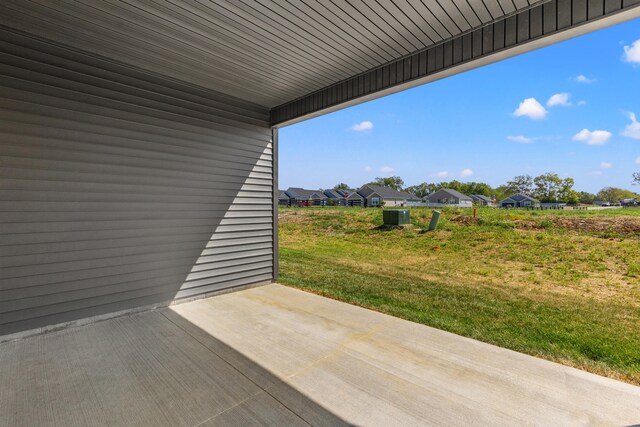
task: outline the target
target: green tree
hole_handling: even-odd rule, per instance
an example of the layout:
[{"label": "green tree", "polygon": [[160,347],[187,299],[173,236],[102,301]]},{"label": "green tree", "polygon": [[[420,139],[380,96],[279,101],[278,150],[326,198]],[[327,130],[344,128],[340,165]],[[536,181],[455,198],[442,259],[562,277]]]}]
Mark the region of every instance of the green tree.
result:
[{"label": "green tree", "polygon": [[378,177],[373,181],[368,184],[383,186],[392,188],[399,191],[403,189],[404,181],[398,176],[394,176],[390,177]]},{"label": "green tree", "polygon": [[618,202],[623,199],[629,198],[633,198],[637,197],[637,194],[631,191],[614,187],[604,187],[597,195],[598,200],[606,201],[614,203]]},{"label": "green tree", "polygon": [[561,179],[556,173],[547,173],[536,177],[533,180],[535,188],[533,194],[538,199],[543,202],[563,202],[567,203],[576,201],[577,195],[573,189],[574,179],[570,178]]},{"label": "green tree", "polygon": [[453,180],[449,182],[442,182],[440,183],[438,188],[445,188],[452,189],[457,191],[462,192],[464,184],[459,181],[455,180]]},{"label": "green tree", "polygon": [[565,203],[574,205],[579,203],[579,198],[577,192],[573,188],[575,180],[569,177],[562,180],[558,194],[557,201],[563,202]]},{"label": "green tree", "polygon": [[534,188],[534,182],[533,178],[529,175],[521,175],[514,177],[510,182],[509,180],[506,184],[507,193],[522,193],[526,195],[532,195]]},{"label": "green tree", "polygon": [[513,189],[506,185],[501,185],[503,186],[499,186],[494,189],[494,193],[493,195],[496,199],[498,201],[502,200],[514,194],[514,193]]},{"label": "green tree", "polygon": [[467,182],[462,185],[462,193],[467,195],[478,194],[490,197],[494,196],[495,192],[491,186],[485,183],[471,182]]},{"label": "green tree", "polygon": [[345,183],[339,183],[334,186],[333,189],[338,190],[348,190],[351,188]]},{"label": "green tree", "polygon": [[424,182],[424,183],[419,184],[405,188],[406,191],[415,195],[421,198],[425,197],[430,194],[438,190],[437,184],[433,184]]},{"label": "green tree", "polygon": [[582,192],[577,192],[577,195],[579,202],[584,203],[593,203],[596,199],[596,195],[588,192],[580,191]]},{"label": "green tree", "polygon": [[640,172],[636,172],[632,174],[634,175],[633,176],[634,184],[640,184]]},{"label": "green tree", "polygon": [[580,202],[580,198],[579,193],[573,190],[569,190],[569,191],[566,195],[562,201],[570,205],[578,205]]}]

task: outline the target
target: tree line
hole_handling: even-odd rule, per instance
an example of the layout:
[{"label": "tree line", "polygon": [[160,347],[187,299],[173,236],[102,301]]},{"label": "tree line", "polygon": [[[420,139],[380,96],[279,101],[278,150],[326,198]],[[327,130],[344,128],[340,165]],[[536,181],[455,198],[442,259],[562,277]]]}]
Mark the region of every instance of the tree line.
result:
[{"label": "tree line", "polygon": [[[626,189],[611,187],[605,187],[595,194],[587,192],[573,190],[575,182],[573,178],[561,178],[555,173],[547,173],[534,177],[527,175],[518,175],[503,185],[494,188],[486,183],[478,182],[462,182],[455,180],[446,182],[432,183],[425,182],[407,187],[404,182],[399,176],[383,177],[378,177],[368,184],[390,187],[399,191],[406,191],[422,198],[442,188],[450,188],[467,195],[478,194],[499,200],[506,198],[516,193],[522,193],[535,198],[544,203],[552,203],[556,202],[569,204],[588,203],[599,201],[616,202],[623,199],[639,197],[637,193]],[[351,187],[344,183],[336,184],[333,189],[347,190]],[[640,184],[640,171],[633,174],[634,184]]]}]

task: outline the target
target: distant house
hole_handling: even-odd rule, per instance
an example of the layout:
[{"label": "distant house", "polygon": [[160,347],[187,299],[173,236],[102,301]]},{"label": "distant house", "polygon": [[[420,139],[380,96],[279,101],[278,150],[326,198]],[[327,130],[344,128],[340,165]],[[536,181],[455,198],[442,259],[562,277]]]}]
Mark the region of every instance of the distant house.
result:
[{"label": "distant house", "polygon": [[282,206],[290,206],[290,198],[286,193],[285,191],[279,190],[278,200],[278,204]]},{"label": "distant house", "polygon": [[442,188],[426,197],[429,204],[429,206],[440,207],[450,206],[455,207],[472,207],[473,203],[472,197],[467,196],[453,189]]},{"label": "distant house", "polygon": [[363,207],[366,206],[365,202],[366,204],[365,198],[356,191],[354,191],[346,197],[346,201],[348,206],[359,206]]},{"label": "distant house", "polygon": [[339,189],[341,190],[333,190],[342,196],[346,198],[351,194],[355,192],[356,191],[351,189],[345,190]]},{"label": "distant house", "polygon": [[521,193],[517,193],[500,201],[500,208],[511,208],[534,207],[540,207],[540,202],[532,197],[525,195]]},{"label": "distant house", "polygon": [[288,196],[290,200],[289,204],[292,206],[301,206],[324,205],[328,199],[326,195],[322,191],[318,190],[307,190],[307,189],[291,187],[284,192]]},{"label": "distant house", "polygon": [[396,190],[389,187],[368,184],[360,188],[357,192],[364,200],[364,206],[373,207],[381,206],[392,207],[397,207],[406,206],[414,202],[420,202],[420,198],[410,193]]},{"label": "distant house", "polygon": [[471,195],[471,196],[473,203],[474,204],[479,206],[494,207],[496,206],[496,203],[494,199],[484,195],[476,194]]},{"label": "distant house", "polygon": [[334,206],[347,206],[347,201],[346,196],[338,190],[333,189],[331,190],[324,190],[324,194],[328,199],[328,204]]},{"label": "distant house", "polygon": [[632,207],[639,206],[640,204],[640,199],[630,198],[626,199],[624,199],[620,200],[620,202],[621,206],[626,207]]}]

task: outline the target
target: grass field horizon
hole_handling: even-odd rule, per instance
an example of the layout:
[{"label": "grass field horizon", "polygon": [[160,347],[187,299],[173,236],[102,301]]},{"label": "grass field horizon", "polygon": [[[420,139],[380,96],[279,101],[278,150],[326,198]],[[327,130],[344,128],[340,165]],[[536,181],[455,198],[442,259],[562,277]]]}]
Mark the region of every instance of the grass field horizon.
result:
[{"label": "grass field horizon", "polygon": [[640,209],[616,209],[597,211],[540,211],[479,209],[478,218],[472,218],[472,209],[444,209],[439,228],[436,232],[425,232],[433,209],[411,208],[412,228],[382,229],[382,209],[326,208],[280,208],[280,283],[511,349],[638,385],[640,378]]}]

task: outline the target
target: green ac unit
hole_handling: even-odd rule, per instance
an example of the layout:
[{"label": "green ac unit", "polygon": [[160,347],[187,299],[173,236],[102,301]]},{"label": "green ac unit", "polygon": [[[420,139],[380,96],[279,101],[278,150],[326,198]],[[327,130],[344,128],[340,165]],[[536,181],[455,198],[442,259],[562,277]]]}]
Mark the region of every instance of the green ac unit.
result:
[{"label": "green ac unit", "polygon": [[388,210],[383,210],[383,219],[384,225],[395,226],[407,225],[410,224],[410,213],[409,209],[390,209]]}]

